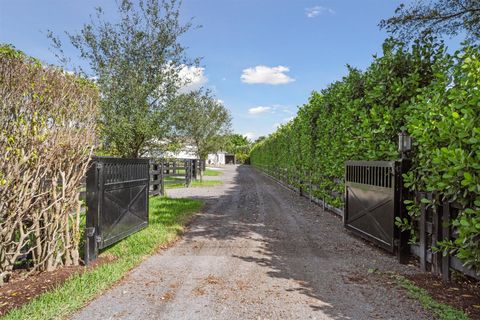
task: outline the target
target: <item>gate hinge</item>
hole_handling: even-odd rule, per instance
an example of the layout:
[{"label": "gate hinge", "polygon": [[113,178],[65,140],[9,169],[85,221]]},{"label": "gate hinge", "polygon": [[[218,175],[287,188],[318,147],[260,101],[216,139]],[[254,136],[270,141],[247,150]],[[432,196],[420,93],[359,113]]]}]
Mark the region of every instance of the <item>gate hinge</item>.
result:
[{"label": "gate hinge", "polygon": [[95,238],[97,243],[103,242],[102,241],[102,237],[100,236],[96,236],[96,238]]},{"label": "gate hinge", "polygon": [[86,229],[86,233],[87,237],[93,237],[95,234],[95,228],[93,227],[87,227]]}]

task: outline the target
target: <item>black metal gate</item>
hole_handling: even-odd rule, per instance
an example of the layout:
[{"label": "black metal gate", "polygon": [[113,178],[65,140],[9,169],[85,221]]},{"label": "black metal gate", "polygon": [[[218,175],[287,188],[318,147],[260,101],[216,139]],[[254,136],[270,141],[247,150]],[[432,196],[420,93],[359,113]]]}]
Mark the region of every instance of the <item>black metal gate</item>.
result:
[{"label": "black metal gate", "polygon": [[344,220],[345,227],[357,234],[365,238],[374,242],[378,245],[391,252],[395,251],[395,215],[398,211],[399,207],[399,197],[398,182],[399,162],[393,161],[348,161],[346,164],[346,174],[345,178],[346,192]]},{"label": "black metal gate", "polygon": [[148,159],[130,159],[103,157],[95,157],[87,173],[87,205],[85,262],[87,263],[96,258],[98,251],[124,238],[148,225],[148,204],[150,173]]}]

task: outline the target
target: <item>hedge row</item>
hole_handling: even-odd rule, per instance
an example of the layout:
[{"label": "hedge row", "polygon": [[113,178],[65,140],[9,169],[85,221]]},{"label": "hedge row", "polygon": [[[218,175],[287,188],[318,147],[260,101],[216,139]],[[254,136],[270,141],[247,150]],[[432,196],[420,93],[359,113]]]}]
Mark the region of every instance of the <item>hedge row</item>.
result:
[{"label": "hedge row", "polygon": [[62,265],[77,265],[80,259],[79,255],[80,233],[80,203],[78,199],[78,188],[85,174],[96,139],[96,124],[99,95],[94,85],[87,80],[50,66],[46,66],[10,46],[0,45],[0,286],[9,280],[14,268],[22,264],[29,265],[29,272],[42,271],[50,271]]},{"label": "hedge row", "polygon": [[[250,156],[253,166],[271,166],[304,172],[320,188],[314,193],[332,206],[342,207],[344,164],[346,160],[393,160],[398,158],[397,147],[398,133],[406,129],[413,139],[413,168],[406,178],[407,186],[413,190],[428,191],[438,191],[446,200],[460,202],[465,208],[454,224],[459,227],[460,237],[453,243],[444,243],[444,249],[453,251],[468,264],[473,265],[480,269],[480,49],[466,45],[453,55],[448,54],[443,44],[436,43],[434,39],[427,39],[408,47],[389,38],[383,45],[383,56],[375,56],[371,65],[364,72],[348,66],[348,74],[340,81],[335,82],[320,92],[313,92],[308,102],[299,109],[296,118],[253,147]],[[412,206],[412,215],[417,213]]]}]

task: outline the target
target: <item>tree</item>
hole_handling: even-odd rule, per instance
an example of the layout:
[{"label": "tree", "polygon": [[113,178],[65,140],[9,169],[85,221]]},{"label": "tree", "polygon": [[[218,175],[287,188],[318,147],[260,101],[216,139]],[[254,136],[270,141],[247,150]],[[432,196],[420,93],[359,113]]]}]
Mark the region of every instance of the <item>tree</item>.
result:
[{"label": "tree", "polygon": [[240,163],[244,163],[248,158],[249,153],[251,148],[251,143],[246,136],[243,136],[239,134],[232,134],[227,136],[226,147],[225,147],[227,152],[235,154],[236,161]]},{"label": "tree", "polygon": [[[191,23],[183,24],[179,23],[180,5],[179,0],[140,0],[136,5],[130,0],[118,0],[119,23],[106,22],[102,8],[98,8],[95,18],[89,23],[85,24],[79,34],[67,34],[70,41],[80,53],[80,57],[88,61],[91,70],[90,74],[80,69],[79,71],[95,77],[102,96],[100,126],[104,145],[110,153],[126,157],[138,157],[147,152],[147,146],[154,141],[160,141],[171,132],[171,111],[167,107],[167,103],[176,93],[182,83],[178,72],[189,63],[185,55],[185,49],[179,42],[179,37],[191,29]],[[64,64],[70,63],[63,54],[61,41],[50,32],[50,37],[53,41],[54,47],[58,49],[58,56]]]},{"label": "tree", "polygon": [[185,94],[181,94],[171,101],[177,111],[176,116],[176,126],[177,132],[183,139],[187,143],[192,143],[196,150],[197,155],[200,159],[205,160],[209,153],[215,152],[225,145],[225,137],[230,133],[231,121],[231,117],[229,112],[221,102],[214,98],[210,91],[203,91],[202,89]]},{"label": "tree", "polygon": [[228,136],[227,151],[232,152],[234,152],[235,147],[246,145],[247,145],[250,143],[247,137],[240,134],[231,134]]},{"label": "tree", "polygon": [[385,29],[389,32],[396,35],[401,39],[405,41],[411,40],[416,37],[421,37],[428,33],[439,35],[444,34],[450,36],[455,36],[464,32],[469,40],[476,41],[480,40],[480,1],[476,0],[438,0],[434,1],[418,0],[408,6],[402,4],[397,8],[393,17],[380,22],[380,27]]}]

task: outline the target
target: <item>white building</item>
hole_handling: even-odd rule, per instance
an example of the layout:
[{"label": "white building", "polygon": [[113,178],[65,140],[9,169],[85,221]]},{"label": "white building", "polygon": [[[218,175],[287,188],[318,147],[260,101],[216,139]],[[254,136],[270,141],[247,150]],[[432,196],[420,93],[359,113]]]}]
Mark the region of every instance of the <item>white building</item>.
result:
[{"label": "white building", "polygon": [[167,158],[186,159],[197,159],[196,152],[196,148],[192,146],[186,146],[181,150],[175,152],[169,151],[168,151],[163,154],[163,157]]},{"label": "white building", "polygon": [[[222,166],[228,164],[235,164],[236,162],[235,155],[228,153],[224,151],[217,151],[219,152],[208,154],[206,161],[206,165],[218,166]],[[163,153],[162,157],[168,158],[185,159],[197,159],[196,150],[194,146],[187,145],[181,150],[173,152],[174,151],[168,151]]]},{"label": "white building", "polygon": [[212,165],[216,166],[230,164],[235,164],[236,162],[235,155],[222,151],[220,151],[216,153],[209,154],[206,161],[207,165]]}]

